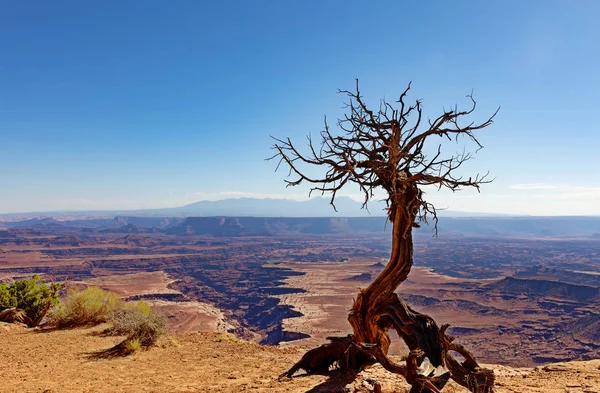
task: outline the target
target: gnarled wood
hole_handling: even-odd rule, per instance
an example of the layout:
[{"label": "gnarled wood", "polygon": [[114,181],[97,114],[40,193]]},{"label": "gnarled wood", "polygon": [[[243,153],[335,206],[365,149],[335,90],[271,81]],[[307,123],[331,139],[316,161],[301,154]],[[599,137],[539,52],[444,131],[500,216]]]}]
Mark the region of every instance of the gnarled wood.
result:
[{"label": "gnarled wood", "polygon": [[25,324],[30,327],[36,326],[31,318],[27,314],[24,310],[17,308],[8,308],[0,311],[0,322],[11,323],[21,323]]},{"label": "gnarled wood", "polygon": [[354,339],[352,335],[349,335],[345,337],[327,337],[331,342],[310,350],[293,366],[286,372],[280,375],[280,378],[290,378],[298,371],[302,369],[309,373],[323,373],[329,371],[332,366],[343,359],[349,348],[353,343]]},{"label": "gnarled wood", "polygon": [[45,317],[49,311],[52,305],[51,301],[49,299],[45,305],[43,310],[37,317],[28,315],[26,311],[22,309],[18,308],[7,308],[0,311],[0,322],[13,323],[17,322],[25,324],[29,327],[35,327],[39,326],[42,321]]},{"label": "gnarled wood", "polygon": [[[471,109],[461,111],[456,108],[443,113],[422,130],[422,106],[420,101],[409,107],[404,102],[411,85],[399,96],[397,108],[382,100],[378,111],[370,110],[362,99],[357,82],[356,91],[340,91],[349,97],[349,114],[338,121],[338,126],[346,135],[333,136],[326,121],[320,149],[315,148],[309,136],[309,154],[302,154],[289,140],[275,139],[275,157],[290,168],[289,176],[296,176],[295,180],[286,180],[288,186],[295,186],[305,182],[312,185],[311,192],[330,193],[333,208],[337,192],[350,183],[356,184],[365,196],[364,208],[373,196],[373,189],[382,188],[387,194],[388,218],[392,225],[392,248],[389,263],[369,286],[359,292],[348,317],[353,330],[350,342],[333,341],[310,351],[284,375],[291,376],[300,368],[310,371],[328,369],[334,362],[341,368],[361,369],[376,362],[381,363],[389,371],[403,375],[412,386],[411,392],[438,393],[450,377],[474,393],[493,393],[494,376],[492,371],[480,368],[471,353],[461,346],[453,343],[453,338],[445,334],[446,325],[440,329],[432,318],[413,310],[394,293],[410,272],[413,262],[412,229],[432,216],[437,235],[437,217],[435,207],[426,201],[420,186],[434,185],[455,191],[463,187],[478,187],[487,182],[486,175],[464,178],[455,175],[456,170],[473,156],[465,153],[443,157],[441,144],[428,156],[425,152],[425,142],[435,136],[458,140],[462,135],[482,149],[482,146],[473,133],[490,125],[496,113],[481,123],[469,122],[463,125],[459,122],[475,110],[476,102],[470,95]],[[394,329],[412,351],[405,366],[394,363],[387,356],[390,344],[389,329]],[[326,167],[325,177],[320,178],[308,177],[301,168],[302,164]],[[466,360],[461,364],[452,357],[451,350],[460,353]],[[422,366],[430,363],[434,371],[424,371]],[[410,114],[416,114],[416,121],[409,123]]]}]

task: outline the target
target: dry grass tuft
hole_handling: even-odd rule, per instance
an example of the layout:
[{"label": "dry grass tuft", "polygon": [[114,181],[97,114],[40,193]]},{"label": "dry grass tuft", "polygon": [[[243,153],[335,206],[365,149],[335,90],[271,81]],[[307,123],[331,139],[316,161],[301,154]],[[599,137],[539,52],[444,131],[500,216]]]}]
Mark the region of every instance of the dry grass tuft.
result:
[{"label": "dry grass tuft", "polygon": [[63,302],[51,313],[49,324],[59,328],[65,328],[81,326],[91,326],[106,322],[112,313],[123,307],[123,303],[117,294],[103,290],[97,287],[89,287],[83,290],[75,289],[70,290]]}]

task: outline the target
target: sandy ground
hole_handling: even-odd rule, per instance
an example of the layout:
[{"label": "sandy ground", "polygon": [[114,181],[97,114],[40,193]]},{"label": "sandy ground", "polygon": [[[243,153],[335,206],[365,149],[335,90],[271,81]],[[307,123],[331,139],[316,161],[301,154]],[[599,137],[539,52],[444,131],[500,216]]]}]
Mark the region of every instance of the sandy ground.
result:
[{"label": "sandy ground", "polygon": [[[239,340],[228,334],[202,333],[172,335],[161,339],[157,347],[128,356],[93,361],[90,356],[113,346],[122,340],[117,337],[105,337],[100,334],[104,327],[48,332],[26,329],[19,326],[0,323],[0,392],[44,392],[48,393],[93,392],[339,392],[368,392],[366,379],[375,379],[382,384],[383,392],[408,393],[407,386],[400,377],[390,374],[377,366],[362,373],[354,383],[338,375],[331,378],[324,376],[302,376],[280,382],[276,378],[302,355],[303,348],[265,347]],[[573,362],[526,369],[516,369],[500,366],[494,367],[498,378],[497,393],[600,393],[600,360],[586,362]],[[443,391],[449,393],[466,392],[452,383]]]}]

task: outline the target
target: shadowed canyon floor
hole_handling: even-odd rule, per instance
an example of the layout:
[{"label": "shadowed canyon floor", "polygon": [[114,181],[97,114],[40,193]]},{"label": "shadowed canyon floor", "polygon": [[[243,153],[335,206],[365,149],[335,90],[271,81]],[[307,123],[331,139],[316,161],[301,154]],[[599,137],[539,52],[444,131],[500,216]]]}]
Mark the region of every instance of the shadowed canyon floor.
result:
[{"label": "shadowed canyon floor", "polygon": [[[90,355],[110,348],[123,338],[99,335],[104,327],[47,332],[0,323],[0,392],[37,392],[56,393],[85,392],[90,393],[111,392],[287,392],[291,393],[310,392],[340,392],[361,393],[372,392],[372,381],[380,382],[385,393],[408,393],[408,386],[401,379],[377,366],[362,372],[353,383],[343,376],[335,373],[330,377],[318,375],[298,377],[280,382],[276,377],[295,362],[303,352],[302,348],[263,346],[240,340],[229,334],[193,333],[172,335],[162,338],[157,347],[126,357],[92,360]],[[600,391],[600,360],[593,361],[562,363],[533,368],[513,368],[502,366],[492,366],[497,374],[497,393],[596,393]],[[452,383],[443,391],[449,393],[465,393],[464,389]]]}]

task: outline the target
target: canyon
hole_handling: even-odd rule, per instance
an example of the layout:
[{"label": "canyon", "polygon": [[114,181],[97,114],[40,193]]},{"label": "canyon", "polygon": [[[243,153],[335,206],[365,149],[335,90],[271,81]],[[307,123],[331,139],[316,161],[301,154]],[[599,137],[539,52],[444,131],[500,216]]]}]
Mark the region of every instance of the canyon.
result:
[{"label": "canyon", "polygon": [[[269,345],[310,347],[323,343],[326,336],[350,333],[346,314],[359,287],[366,287],[385,265],[390,248],[390,228],[382,218],[163,217],[119,217],[67,220],[50,218],[4,221],[0,236],[0,280],[9,280],[41,273],[45,279],[63,282],[65,287],[94,285],[118,292],[124,299],[145,299],[168,315],[173,330],[182,333],[198,331],[229,332],[241,338]],[[596,235],[600,230],[600,219],[587,218],[579,226],[564,218],[442,218],[438,237],[432,236],[432,227],[421,228],[415,232],[415,265],[407,281],[397,291],[413,308],[432,316],[440,323],[450,323],[453,336],[467,345],[482,362],[527,367],[551,362],[600,358],[600,242]],[[392,353],[402,356],[407,350],[395,339]]]}]

